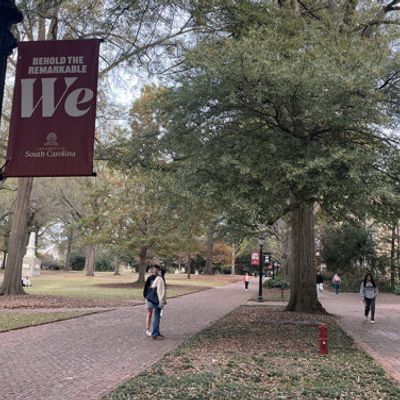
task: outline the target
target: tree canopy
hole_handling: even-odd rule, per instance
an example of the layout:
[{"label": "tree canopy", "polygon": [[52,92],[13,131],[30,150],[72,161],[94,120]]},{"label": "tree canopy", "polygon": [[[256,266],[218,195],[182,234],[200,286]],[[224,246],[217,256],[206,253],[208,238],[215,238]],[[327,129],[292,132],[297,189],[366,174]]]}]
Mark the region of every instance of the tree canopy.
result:
[{"label": "tree canopy", "polygon": [[[299,210],[299,220],[292,220],[293,271],[303,271],[293,277],[295,287],[306,286],[311,304],[301,306],[313,311],[318,309],[314,291],[314,272],[312,222],[306,233],[300,230],[308,224],[303,218],[312,218],[312,212],[306,210],[317,202],[323,207],[350,209],[351,200],[365,193],[365,185],[358,185],[379,162],[388,148],[394,148],[395,140],[390,133],[398,118],[398,76],[399,58],[393,44],[399,33],[396,25],[380,23],[378,4],[344,2],[331,9],[325,1],[302,2],[236,1],[232,2],[215,2],[201,9],[203,17],[201,21],[211,32],[206,39],[186,51],[181,72],[176,74],[172,85],[158,97],[153,108],[158,114],[160,128],[153,138],[168,161],[184,167],[182,176],[191,177],[184,182],[190,189],[223,206],[226,214],[233,219],[240,215],[243,222],[253,224],[272,223],[287,212]],[[300,281],[306,275],[306,282]]]}]

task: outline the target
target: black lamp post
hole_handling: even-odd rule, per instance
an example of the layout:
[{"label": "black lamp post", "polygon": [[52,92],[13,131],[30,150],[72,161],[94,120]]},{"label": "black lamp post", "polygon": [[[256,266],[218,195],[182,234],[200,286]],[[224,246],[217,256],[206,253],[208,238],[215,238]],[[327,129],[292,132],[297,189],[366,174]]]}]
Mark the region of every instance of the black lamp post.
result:
[{"label": "black lamp post", "polygon": [[1,121],[2,109],[4,90],[5,79],[7,66],[7,58],[12,54],[13,49],[18,45],[11,31],[11,26],[23,20],[23,15],[16,5],[14,0],[0,0],[0,123]]},{"label": "black lamp post", "polygon": [[263,272],[263,246],[265,241],[265,237],[261,236],[258,238],[259,246],[259,287],[258,302],[262,302],[264,301],[263,296],[262,282]]},{"label": "black lamp post", "polygon": [[274,281],[275,275],[275,261],[272,260],[271,262],[272,264],[272,278]]}]

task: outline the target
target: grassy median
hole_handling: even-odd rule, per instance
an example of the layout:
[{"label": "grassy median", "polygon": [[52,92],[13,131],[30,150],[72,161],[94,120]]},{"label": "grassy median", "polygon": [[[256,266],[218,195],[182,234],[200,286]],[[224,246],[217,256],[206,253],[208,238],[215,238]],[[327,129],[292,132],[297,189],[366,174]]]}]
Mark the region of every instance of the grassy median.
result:
[{"label": "grassy median", "polygon": [[[367,355],[358,349],[353,342],[339,327],[333,317],[284,312],[279,307],[259,306],[242,306],[208,329],[201,332],[176,350],[167,355],[151,369],[139,375],[105,398],[106,400],[149,399],[174,399],[178,400],[197,399],[232,399],[243,400],[266,399],[276,400],[281,399],[335,399],[396,400],[400,398],[400,389],[392,383],[383,370]],[[329,355],[319,355],[319,331],[317,326],[321,323],[327,323],[329,333]]]},{"label": "grassy median", "polygon": [[[117,276],[112,273],[98,273],[93,277],[86,277],[83,272],[53,272],[43,271],[41,275],[32,278],[32,287],[23,288],[29,296],[0,296],[0,308],[20,308],[27,307],[31,308],[52,307],[64,308],[95,307],[114,307],[132,305],[143,301],[143,284],[137,284],[138,274],[126,273]],[[186,275],[166,274],[168,297],[170,298],[231,283],[241,278],[221,275],[211,276],[193,276],[188,280]],[[0,275],[0,282],[3,276]]]},{"label": "grassy median", "polygon": [[[25,289],[28,294],[37,294],[63,296],[96,299],[100,298],[105,299],[127,299],[142,300],[143,285],[134,283],[138,279],[138,274],[127,273],[117,276],[110,273],[98,273],[93,277],[86,277],[83,272],[71,272],[67,273],[59,272],[44,272],[40,276],[32,278],[33,286]],[[166,274],[166,281],[169,288],[169,297],[174,297],[179,295],[197,291],[197,290],[221,285],[229,283],[226,279],[210,277],[209,279],[193,276],[189,279],[182,275]]]},{"label": "grassy median", "polygon": [[24,327],[30,326],[39,325],[46,323],[69,319],[88,314],[88,312],[76,311],[67,311],[65,312],[19,312],[15,313],[7,312],[0,312],[0,332],[2,332]]}]

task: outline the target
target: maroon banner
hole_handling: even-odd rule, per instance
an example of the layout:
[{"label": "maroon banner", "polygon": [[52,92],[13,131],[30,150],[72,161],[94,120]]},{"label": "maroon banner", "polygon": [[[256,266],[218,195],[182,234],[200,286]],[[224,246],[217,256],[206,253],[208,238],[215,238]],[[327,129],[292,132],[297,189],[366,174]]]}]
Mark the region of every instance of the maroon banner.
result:
[{"label": "maroon banner", "polygon": [[68,40],[66,41],[50,41],[22,42],[18,44],[18,60],[12,110],[5,177],[70,176],[87,176],[93,174],[93,151],[95,126],[99,46],[100,40]]},{"label": "maroon banner", "polygon": [[259,264],[259,253],[252,253],[251,256],[251,265],[258,266]]}]

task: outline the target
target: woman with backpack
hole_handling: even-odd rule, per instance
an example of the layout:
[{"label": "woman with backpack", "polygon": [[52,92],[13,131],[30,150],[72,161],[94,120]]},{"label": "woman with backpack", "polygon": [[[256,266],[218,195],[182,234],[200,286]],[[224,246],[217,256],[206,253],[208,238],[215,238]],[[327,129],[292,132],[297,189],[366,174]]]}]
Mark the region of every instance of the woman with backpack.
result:
[{"label": "woman with backpack", "polygon": [[335,289],[336,296],[338,296],[340,291],[341,278],[339,274],[336,273],[333,277],[332,280],[333,285]]},{"label": "woman with backpack", "polygon": [[[153,310],[152,327],[151,335],[154,340],[162,340],[165,338],[160,332],[160,326],[161,312],[163,308],[167,303],[166,298],[166,287],[164,275],[165,275],[165,269],[160,269],[157,276],[151,285],[147,298],[149,301]],[[153,295],[151,301],[149,295]]]},{"label": "woman with backpack", "polygon": [[154,281],[158,275],[160,268],[158,265],[154,265],[151,270],[151,274],[146,280],[143,291],[143,296],[145,299],[145,305],[147,313],[146,314],[146,335],[151,336],[151,325],[153,313],[153,307],[151,303],[147,300],[147,296],[152,285]]},{"label": "woman with backpack", "polygon": [[375,303],[376,297],[378,293],[378,289],[374,280],[371,274],[367,273],[364,278],[361,284],[360,291],[360,295],[364,304],[364,319],[367,320],[368,318],[369,312],[371,312],[371,323],[374,324],[375,322]]}]

